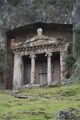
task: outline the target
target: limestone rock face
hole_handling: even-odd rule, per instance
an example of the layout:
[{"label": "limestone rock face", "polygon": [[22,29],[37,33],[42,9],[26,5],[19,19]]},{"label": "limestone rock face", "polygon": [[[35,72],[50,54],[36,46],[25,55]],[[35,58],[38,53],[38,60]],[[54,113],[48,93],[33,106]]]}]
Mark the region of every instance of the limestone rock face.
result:
[{"label": "limestone rock face", "polygon": [[[77,10],[79,7],[78,0],[77,1],[77,3],[75,3],[76,1],[74,0],[68,0],[70,1],[64,0],[45,0],[47,1],[43,0],[0,0],[0,40],[1,42],[5,41],[5,31],[11,29],[24,25],[35,22],[41,22],[52,23],[50,22],[57,23],[72,23],[74,21],[74,22],[78,20],[77,19],[79,15],[80,14],[76,14]],[[77,15],[77,17],[73,17],[75,16]],[[75,21],[73,20],[75,19]]]},{"label": "limestone rock face", "polygon": [[73,10],[73,6],[75,2],[71,0],[70,1],[69,3],[65,1],[65,2],[64,4],[64,0],[60,1],[62,0],[54,0],[54,3],[53,0],[38,0],[40,1],[34,0],[11,0],[14,2],[12,2],[9,0],[4,0],[1,2],[0,13],[0,26],[2,26],[6,28],[7,29],[13,28],[16,27],[27,24],[33,22],[48,22],[65,23],[72,23],[72,16],[74,15],[73,11],[76,12]]}]

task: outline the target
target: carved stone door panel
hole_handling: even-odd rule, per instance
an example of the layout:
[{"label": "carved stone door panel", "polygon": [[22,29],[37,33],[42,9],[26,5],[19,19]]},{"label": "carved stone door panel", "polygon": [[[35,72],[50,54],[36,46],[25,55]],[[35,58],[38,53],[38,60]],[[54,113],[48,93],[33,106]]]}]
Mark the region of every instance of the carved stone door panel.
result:
[{"label": "carved stone door panel", "polygon": [[42,85],[46,85],[47,83],[47,73],[41,73],[39,74],[40,80],[40,84]]}]

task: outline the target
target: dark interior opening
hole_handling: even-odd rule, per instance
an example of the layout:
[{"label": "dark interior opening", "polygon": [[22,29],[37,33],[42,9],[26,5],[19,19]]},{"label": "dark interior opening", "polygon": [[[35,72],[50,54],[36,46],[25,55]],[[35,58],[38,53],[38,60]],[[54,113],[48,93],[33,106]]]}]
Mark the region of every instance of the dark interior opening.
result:
[{"label": "dark interior opening", "polygon": [[55,81],[57,82],[61,80],[60,73],[61,73],[60,66],[60,52],[56,52],[52,54],[52,60],[51,58],[52,62],[51,64],[53,65],[51,66],[52,72],[52,82],[56,82]]},{"label": "dark interior opening", "polygon": [[22,57],[23,61],[23,85],[30,84],[31,80],[31,60],[29,56],[24,56]]},{"label": "dark interior opening", "polygon": [[42,85],[47,84],[47,56],[46,58],[45,54],[38,54],[36,57],[36,73],[35,77],[36,81],[37,84],[41,84]]}]

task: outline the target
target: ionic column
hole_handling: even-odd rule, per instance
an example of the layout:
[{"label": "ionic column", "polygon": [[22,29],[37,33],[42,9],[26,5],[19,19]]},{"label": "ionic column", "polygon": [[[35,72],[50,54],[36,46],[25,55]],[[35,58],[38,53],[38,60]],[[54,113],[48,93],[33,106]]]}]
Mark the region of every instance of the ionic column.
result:
[{"label": "ionic column", "polygon": [[20,55],[16,54],[15,56],[14,54],[14,67],[13,80],[13,89],[17,89],[21,87],[22,83],[22,57]]},{"label": "ionic column", "polygon": [[35,54],[33,54],[29,57],[31,57],[31,84],[34,84],[35,80]]},{"label": "ionic column", "polygon": [[63,72],[64,74],[64,65],[65,67],[64,58],[64,52],[60,51],[60,61],[61,73],[61,81],[65,79],[63,78],[65,78]]},{"label": "ionic column", "polygon": [[51,64],[51,57],[52,53],[49,53],[47,56],[47,77],[48,85],[52,84],[51,83],[52,77]]}]

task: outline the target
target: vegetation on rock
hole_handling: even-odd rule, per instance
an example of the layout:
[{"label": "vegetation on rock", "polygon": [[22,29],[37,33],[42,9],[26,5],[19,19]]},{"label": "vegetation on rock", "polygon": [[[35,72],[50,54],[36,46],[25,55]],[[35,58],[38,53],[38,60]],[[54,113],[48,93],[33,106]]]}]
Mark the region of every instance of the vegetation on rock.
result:
[{"label": "vegetation on rock", "polygon": [[71,76],[73,71],[73,67],[75,63],[76,59],[71,55],[68,55],[65,59],[65,74],[64,72],[66,79],[67,77],[67,79],[71,77],[69,76]]},{"label": "vegetation on rock", "polygon": [[4,49],[0,48],[0,81],[3,81],[4,72],[5,66],[5,54]]},{"label": "vegetation on rock", "polygon": [[75,62],[75,58],[71,55],[70,55],[66,57],[65,62],[65,63],[68,68],[72,68]]},{"label": "vegetation on rock", "polygon": [[76,30],[75,32],[76,36],[76,46],[75,44],[76,48],[76,56],[79,57],[80,57],[80,30]]},{"label": "vegetation on rock", "polygon": [[9,3],[14,6],[17,6],[20,0],[7,0],[8,2]]}]

